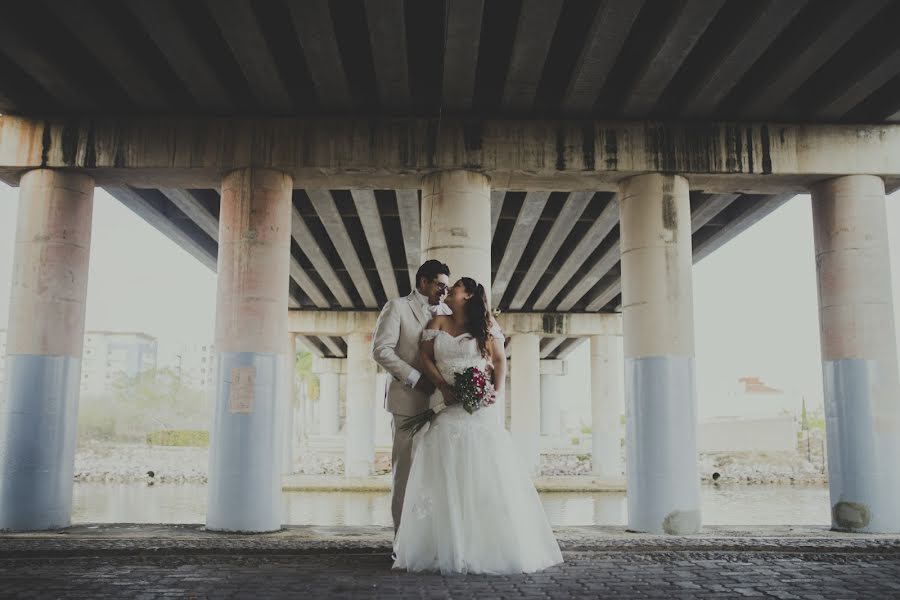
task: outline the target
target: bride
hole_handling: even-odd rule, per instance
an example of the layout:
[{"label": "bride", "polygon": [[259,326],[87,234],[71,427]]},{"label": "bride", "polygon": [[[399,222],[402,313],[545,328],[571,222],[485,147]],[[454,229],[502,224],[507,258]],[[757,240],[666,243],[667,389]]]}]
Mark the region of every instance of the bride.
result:
[{"label": "bride", "polygon": [[[462,277],[450,290],[445,302],[453,310],[453,315],[434,317],[422,334],[420,353],[424,374],[440,389],[448,406],[414,438],[412,464],[404,500],[403,517],[394,543],[395,567],[412,571],[437,570],[443,572],[505,574],[537,571],[562,562],[562,555],[531,479],[518,461],[511,438],[500,421],[497,404],[503,402],[506,362],[502,333],[490,315],[484,287],[470,278]],[[453,393],[454,374],[472,366],[482,368],[493,365],[497,402],[470,414],[456,400]]]}]

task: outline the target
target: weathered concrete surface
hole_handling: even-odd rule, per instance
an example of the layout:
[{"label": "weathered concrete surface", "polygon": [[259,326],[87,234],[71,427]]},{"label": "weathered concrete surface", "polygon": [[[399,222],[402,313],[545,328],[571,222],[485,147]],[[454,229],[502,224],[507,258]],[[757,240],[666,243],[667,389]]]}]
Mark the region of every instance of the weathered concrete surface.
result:
[{"label": "weathered concrete surface", "polygon": [[804,192],[813,182],[839,175],[866,174],[883,176],[891,189],[900,183],[900,125],[820,125],[537,120],[384,119],[118,118],[67,120],[4,116],[0,118],[0,179],[14,185],[23,171],[38,167],[74,167],[87,170],[100,185],[128,183],[138,187],[215,188],[228,170],[250,166],[276,168],[293,176],[297,187],[332,189],[378,189],[419,188],[421,175],[437,171],[463,169],[488,174],[493,188],[557,191],[588,190],[615,191],[617,182],[632,175],[662,171],[688,175],[693,189],[715,192],[748,192],[759,193]]},{"label": "weathered concrete surface", "polygon": [[227,598],[565,598],[610,597],[631,599],[764,597],[816,599],[829,598],[896,598],[900,589],[900,541],[897,537],[840,535],[815,528],[716,528],[701,536],[663,537],[627,533],[620,528],[581,527],[557,528],[565,563],[536,574],[500,576],[443,576],[437,573],[409,573],[391,570],[390,548],[392,532],[388,527],[357,528],[293,527],[266,535],[227,535],[204,532],[200,526],[124,526],[72,527],[63,535],[0,536],[0,584],[4,593],[16,597],[43,598]]},{"label": "weathered concrete surface", "polygon": [[232,172],[223,179],[219,231],[216,325],[216,396],[210,442],[207,526],[217,530],[253,532],[274,530],[279,526],[277,512],[280,501],[280,483],[284,413],[289,371],[286,342],[288,288],[291,229],[291,178],[275,170],[247,168]]},{"label": "weathered concrete surface", "polygon": [[900,377],[898,369],[884,185],[878,177],[855,176],[833,179],[815,186],[812,191],[812,210],[815,242],[828,447],[828,463],[833,527],[868,532],[900,532],[900,474],[896,466],[896,457],[900,455]]},{"label": "weathered concrete surface", "polygon": [[[367,477],[374,472],[375,446],[375,405],[378,394],[376,364],[371,358],[372,332],[358,332],[348,335],[347,382],[346,400],[347,398],[345,436],[345,476],[350,477]],[[384,399],[384,388],[380,396]]]},{"label": "weathered concrete surface", "polygon": [[22,530],[50,529],[67,526],[70,522],[77,415],[85,314],[94,185],[87,175],[41,169],[29,172],[22,180],[20,208],[16,230],[4,389],[0,391],[0,528]]},{"label": "weathered concrete surface", "polygon": [[695,533],[701,526],[696,441],[696,394],[695,390],[690,201],[687,181],[682,176],[657,173],[633,177],[620,185],[622,288],[625,374],[627,502],[629,527],[639,531],[676,534]]},{"label": "weathered concrete surface", "polygon": [[[620,477],[623,470],[620,451],[622,435],[619,419],[624,403],[624,397],[622,375],[624,369],[623,342],[621,334],[590,336],[590,375],[591,397],[592,449],[592,470],[595,475],[606,477]],[[614,315],[620,322],[622,315]]]},{"label": "weathered concrete surface", "polygon": [[531,474],[538,474],[540,467],[540,374],[539,337],[531,333],[518,333],[511,338],[510,347],[513,359],[510,363],[510,390],[511,397],[509,430],[517,449],[520,462]]},{"label": "weathered concrete surface", "polygon": [[421,253],[423,260],[436,259],[450,266],[452,283],[465,274],[484,286],[488,303],[491,298],[491,272],[490,179],[477,172],[460,170],[435,173],[424,178],[422,184],[421,223]]},{"label": "weathered concrete surface", "polygon": [[[621,317],[616,314],[553,313],[539,313],[502,313],[497,316],[498,323],[506,335],[511,336],[517,334],[533,334],[543,337],[587,337],[593,335],[622,335]],[[299,310],[288,311],[288,330],[301,334],[323,336],[345,336],[353,332],[373,332],[378,313],[374,311],[346,311],[334,312]]]}]

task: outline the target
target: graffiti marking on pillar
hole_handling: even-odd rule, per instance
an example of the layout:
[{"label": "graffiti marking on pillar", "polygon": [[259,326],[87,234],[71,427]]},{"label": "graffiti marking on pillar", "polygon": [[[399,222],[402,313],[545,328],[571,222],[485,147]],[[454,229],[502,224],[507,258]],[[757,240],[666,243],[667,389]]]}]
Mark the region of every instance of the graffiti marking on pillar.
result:
[{"label": "graffiti marking on pillar", "polygon": [[256,377],[256,367],[236,367],[232,369],[231,378],[231,383],[229,399],[229,412],[234,413],[252,413],[254,402],[254,388]]}]

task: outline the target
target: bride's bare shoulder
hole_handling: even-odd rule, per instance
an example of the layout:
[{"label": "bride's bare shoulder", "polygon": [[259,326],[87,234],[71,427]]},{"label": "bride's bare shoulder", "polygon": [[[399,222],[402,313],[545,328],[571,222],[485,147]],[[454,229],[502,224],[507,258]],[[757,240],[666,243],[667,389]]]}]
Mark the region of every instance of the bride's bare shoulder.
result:
[{"label": "bride's bare shoulder", "polygon": [[434,317],[430,320],[426,326],[426,329],[443,330],[447,330],[449,324],[451,320],[449,316],[439,315]]}]

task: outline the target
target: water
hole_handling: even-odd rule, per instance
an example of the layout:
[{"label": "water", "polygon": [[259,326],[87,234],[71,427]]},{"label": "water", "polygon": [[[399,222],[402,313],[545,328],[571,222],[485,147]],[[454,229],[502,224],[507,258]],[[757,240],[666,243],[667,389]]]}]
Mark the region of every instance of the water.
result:
[{"label": "water", "polygon": [[[75,483],[72,523],[201,523],[205,522],[206,486],[202,484],[161,484],[150,486],[143,484]],[[827,487],[766,486],[723,486],[702,488],[703,523],[707,525],[830,525],[830,507]],[[284,525],[391,525],[389,493],[371,492],[284,492],[283,497]],[[541,499],[551,524],[557,526],[600,525],[624,525],[627,519],[625,493],[543,493]]]}]

